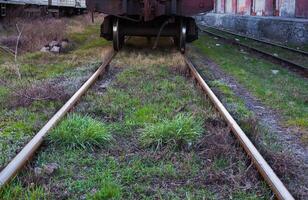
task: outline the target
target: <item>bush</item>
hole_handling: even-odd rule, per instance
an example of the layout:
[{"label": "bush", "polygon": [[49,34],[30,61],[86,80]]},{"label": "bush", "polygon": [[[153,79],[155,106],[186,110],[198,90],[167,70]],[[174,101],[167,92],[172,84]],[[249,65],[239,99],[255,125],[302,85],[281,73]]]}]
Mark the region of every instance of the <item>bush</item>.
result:
[{"label": "bush", "polygon": [[141,140],[142,145],[147,146],[157,146],[157,148],[161,147],[161,146],[166,144],[178,147],[182,147],[185,145],[189,145],[193,142],[200,137],[203,132],[202,122],[200,120],[196,120],[191,116],[181,114],[176,116],[173,120],[165,120],[161,122],[154,124],[150,124],[146,125],[141,136],[140,142]]},{"label": "bush", "polygon": [[75,114],[70,115],[63,121],[60,124],[50,135],[50,140],[60,145],[65,146],[72,148],[84,148],[88,147],[101,146],[105,144],[110,141],[111,141],[112,137],[105,124],[95,120],[88,116],[82,116]]}]

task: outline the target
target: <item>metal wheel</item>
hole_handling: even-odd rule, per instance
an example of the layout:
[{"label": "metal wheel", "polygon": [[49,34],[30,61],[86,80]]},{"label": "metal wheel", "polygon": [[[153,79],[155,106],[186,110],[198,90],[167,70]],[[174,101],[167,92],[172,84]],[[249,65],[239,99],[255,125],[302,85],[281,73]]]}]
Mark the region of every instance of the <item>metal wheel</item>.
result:
[{"label": "metal wheel", "polygon": [[185,53],[186,43],[186,39],[187,29],[186,25],[185,20],[182,19],[180,25],[180,37],[178,43],[179,41],[179,48],[181,52],[182,53],[184,54]]},{"label": "metal wheel", "polygon": [[119,20],[120,22],[119,18],[116,18],[113,22],[113,47],[115,51],[119,51],[121,49],[124,42],[124,37],[120,32],[120,28],[119,24],[120,26]]}]

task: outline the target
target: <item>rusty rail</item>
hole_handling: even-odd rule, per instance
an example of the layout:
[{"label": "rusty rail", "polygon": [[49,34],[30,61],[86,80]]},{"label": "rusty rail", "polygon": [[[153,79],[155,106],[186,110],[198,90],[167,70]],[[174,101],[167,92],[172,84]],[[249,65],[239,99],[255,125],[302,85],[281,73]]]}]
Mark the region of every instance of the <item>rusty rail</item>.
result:
[{"label": "rusty rail", "polygon": [[276,195],[278,199],[283,200],[294,200],[294,198],[275,173],[256,148],[243,131],[227,110],[203,79],[190,60],[185,56],[184,57],[185,61],[190,70],[192,75],[197,81],[202,88],[211,100],[214,105],[226,121],[229,126],[237,139],[238,139],[241,145],[252,160],[255,165],[262,176],[269,185],[273,191]]},{"label": "rusty rail", "polygon": [[31,140],[13,159],[0,173],[0,188],[7,184],[18,172],[31,158],[35,153],[42,143],[44,138],[51,129],[56,126],[59,121],[69,112],[81,97],[85,94],[92,84],[96,81],[98,77],[106,71],[107,67],[112,60],[116,53],[114,51],[110,51],[100,67],[96,71],[81,87],[62,107],[45,125]]}]

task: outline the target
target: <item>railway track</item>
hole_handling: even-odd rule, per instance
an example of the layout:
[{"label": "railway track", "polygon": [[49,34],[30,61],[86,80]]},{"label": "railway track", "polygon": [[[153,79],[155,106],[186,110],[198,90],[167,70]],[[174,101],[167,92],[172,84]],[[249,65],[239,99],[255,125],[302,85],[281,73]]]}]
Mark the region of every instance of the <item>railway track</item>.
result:
[{"label": "railway track", "polygon": [[[235,136],[245,151],[251,159],[259,172],[275,194],[278,199],[289,200],[294,199],[288,190],[280,180],[272,169],[268,164],[236,122],[203,79],[195,67],[192,61],[185,55],[183,55],[186,64],[190,72],[192,77],[202,89],[209,98],[220,114],[225,120]],[[0,188],[9,183],[23,166],[32,158],[39,148],[48,132],[60,122],[64,117],[76,104],[79,100],[96,81],[100,75],[101,75],[107,70],[110,63],[116,54],[114,51],[110,51],[103,63],[97,70],[82,86],[63,106],[45,125],[32,139],[0,173]]]},{"label": "railway track", "polygon": [[0,51],[4,52],[5,53],[11,55],[9,56],[14,56],[15,55],[13,51],[10,49],[6,47],[0,46]]},{"label": "railway track", "polygon": [[[297,72],[306,77],[308,77],[308,65],[307,67],[308,59],[308,52],[303,51],[292,48],[278,44],[245,36],[228,31],[212,27],[204,26],[199,26],[200,31],[210,35],[214,36],[234,45],[236,45],[246,49],[262,55],[276,62],[281,63],[288,67],[291,70]],[[279,51],[281,53],[275,53]]]}]

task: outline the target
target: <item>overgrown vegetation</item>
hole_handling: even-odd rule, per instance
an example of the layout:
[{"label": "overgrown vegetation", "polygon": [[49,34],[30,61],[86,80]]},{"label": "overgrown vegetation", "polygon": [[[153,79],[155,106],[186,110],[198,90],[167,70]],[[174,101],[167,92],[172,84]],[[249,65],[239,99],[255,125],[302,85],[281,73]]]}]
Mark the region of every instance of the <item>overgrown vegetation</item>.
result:
[{"label": "overgrown vegetation", "polygon": [[[24,171],[10,186],[13,190],[20,182],[24,185],[23,190],[30,191],[26,186],[30,185],[34,188],[44,187],[44,197],[54,199],[203,199],[223,199],[227,198],[248,199],[270,199],[270,193],[259,179],[255,170],[249,167],[249,162],[245,154],[238,148],[227,127],[211,105],[195,87],[192,81],[186,79],[183,61],[178,53],[170,53],[170,49],[155,51],[146,49],[141,52],[128,47],[117,55],[112,65],[110,73],[103,79],[97,83],[84,99],[73,111],[83,120],[74,120],[77,125],[66,124],[69,120],[57,127],[56,131],[72,136],[87,133],[82,128],[76,129],[71,127],[79,127],[89,123],[83,122],[84,116],[93,118],[109,130],[113,138],[112,144],[101,148],[94,146],[90,148],[76,148],[68,152],[66,145],[53,145],[53,135],[46,142],[47,148],[42,149],[28,171]],[[53,174],[37,174],[36,169],[49,164],[56,163],[60,166]],[[78,141],[73,139],[69,141],[78,145]],[[133,40],[129,45],[135,44]],[[150,149],[148,145],[155,147]]]},{"label": "overgrown vegetation", "polygon": [[[298,199],[305,199],[307,193],[302,186],[307,184],[307,178],[304,171],[308,170],[301,158],[293,155],[297,153],[297,149],[291,151],[287,142],[282,143],[283,137],[279,138],[281,129],[276,127],[282,127],[282,130],[288,130],[284,127],[290,127],[292,131],[298,133],[301,138],[303,143],[307,143],[307,127],[305,123],[298,123],[302,120],[306,122],[308,117],[305,111],[307,110],[306,99],[307,90],[302,87],[307,84],[306,79],[287,70],[246,52],[240,49],[234,49],[234,46],[224,43],[216,38],[206,36],[202,36],[201,40],[193,44],[198,48],[194,50],[196,61],[200,66],[199,70],[202,76],[208,80],[211,87],[223,102],[239,123],[241,127],[245,132],[282,180]],[[268,116],[267,110],[262,104],[272,108],[281,118],[274,115],[274,119],[282,124],[271,124],[272,118]],[[254,113],[249,110],[254,110],[257,106],[261,113]],[[261,103],[255,101],[249,96],[255,96]],[[237,96],[235,92],[246,99],[244,104],[242,97]],[[218,166],[224,163],[224,157],[223,160],[218,162]],[[301,119],[295,123],[291,123],[295,119]],[[198,57],[204,54],[206,58]]]},{"label": "overgrown vegetation", "polygon": [[[194,43],[195,45],[221,66],[223,70],[232,75],[254,95],[268,106],[280,112],[282,115],[286,125],[297,126],[303,129],[304,133],[307,129],[308,125],[308,108],[307,104],[308,84],[307,80],[283,68],[264,60],[249,56],[245,51],[234,51],[233,45],[223,44],[216,46],[219,40],[214,40],[207,36],[202,36],[200,40]],[[284,86],[282,91],[280,86]]]},{"label": "overgrown vegetation", "polygon": [[202,122],[196,119],[191,116],[186,116],[182,114],[178,114],[174,119],[170,120],[165,120],[161,122],[154,124],[147,124],[145,127],[141,136],[141,143],[145,146],[154,146],[158,149],[163,145],[173,145],[177,147],[184,147],[191,146],[193,142],[195,142],[201,135],[204,132],[202,126]]},{"label": "overgrown vegetation", "polygon": [[50,133],[50,140],[56,144],[71,148],[82,148],[98,146],[102,146],[111,141],[112,137],[107,128],[104,124],[88,116],[82,116],[74,114],[69,116],[63,121],[62,121],[56,129]]},{"label": "overgrown vegetation", "polygon": [[[92,24],[87,15],[72,18],[48,19],[43,29],[42,26],[43,20],[39,19],[31,21],[31,27],[37,27],[32,29],[24,29],[23,36],[32,42],[39,45],[29,49],[23,49],[22,43],[20,47],[22,50],[18,57],[18,62],[21,78],[17,77],[14,58],[6,55],[3,60],[0,55],[0,155],[0,169],[2,169],[31,138],[51,116],[76,90],[84,81],[88,76],[100,63],[102,55],[107,42],[98,36],[99,23]],[[49,29],[56,29],[57,33],[70,41],[71,47],[68,51],[58,54],[38,52],[39,46],[55,36],[52,31],[49,33]],[[32,36],[37,34],[37,38],[27,38]],[[79,37],[83,37],[83,40],[78,40]],[[13,24],[12,31],[15,27],[15,24]],[[97,20],[103,19],[99,16]],[[11,31],[6,34],[13,34]],[[58,27],[68,27],[62,29]],[[47,37],[47,33],[51,35]]]}]

